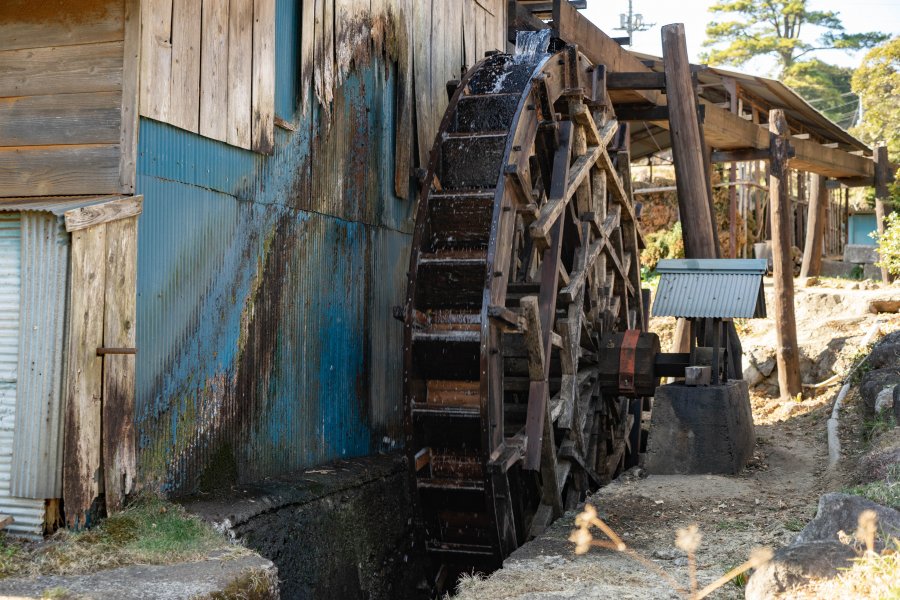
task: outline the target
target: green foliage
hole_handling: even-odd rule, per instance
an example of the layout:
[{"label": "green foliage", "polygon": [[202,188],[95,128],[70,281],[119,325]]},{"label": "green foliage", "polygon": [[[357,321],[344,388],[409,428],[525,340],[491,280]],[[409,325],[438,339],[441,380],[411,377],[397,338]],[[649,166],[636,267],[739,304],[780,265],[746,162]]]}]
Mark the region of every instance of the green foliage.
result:
[{"label": "green foliage", "polygon": [[860,66],[854,73],[851,82],[852,90],[860,97],[862,108],[862,121],[852,132],[865,142],[871,145],[886,144],[891,159],[897,161],[900,157],[900,112],[900,37],[895,37],[890,41],[875,48],[867,53]]},{"label": "green foliage", "polygon": [[885,228],[884,233],[880,235],[876,232],[871,233],[878,246],[879,260],[877,266],[885,267],[892,275],[900,275],[900,213],[894,212],[885,216]]},{"label": "green foliage", "polygon": [[829,64],[817,59],[812,59],[807,61],[797,62],[786,69],[782,75],[782,81],[799,94],[819,111],[845,129],[854,124],[857,116],[859,99],[851,90],[852,69]]},{"label": "green foliage", "polygon": [[[843,25],[836,12],[809,10],[807,0],[719,0],[708,9],[714,14],[726,16],[726,20],[711,22],[707,27],[707,39],[703,44],[711,49],[706,58],[710,64],[727,64],[739,66],[758,56],[775,56],[782,72],[790,68],[800,57],[817,50],[837,49],[852,50],[871,47],[888,38],[884,34],[873,32],[853,34],[846,33]],[[811,26],[824,31],[817,41],[811,42],[801,38],[801,31],[808,32]]]},{"label": "green foliage", "polygon": [[648,234],[645,238],[647,246],[641,253],[641,263],[648,271],[648,279],[661,259],[671,259],[684,258],[684,250],[681,223],[677,222],[671,229],[663,230]]}]

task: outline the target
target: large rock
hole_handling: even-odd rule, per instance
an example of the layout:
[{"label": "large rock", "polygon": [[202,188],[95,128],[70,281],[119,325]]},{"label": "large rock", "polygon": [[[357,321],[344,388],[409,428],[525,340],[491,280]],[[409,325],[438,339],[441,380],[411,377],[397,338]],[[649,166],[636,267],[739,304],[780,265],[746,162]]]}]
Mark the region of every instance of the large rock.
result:
[{"label": "large rock", "polygon": [[893,333],[886,337],[874,347],[867,359],[867,364],[874,369],[879,369],[887,367],[897,367],[900,363],[900,338],[893,337]]},{"label": "large rock", "polygon": [[841,569],[848,567],[856,555],[853,549],[846,545],[836,541],[824,541],[794,545],[778,550],[770,561],[756,570],[750,578],[745,589],[745,597],[749,600],[766,600],[806,583],[813,578],[819,579],[836,577]]},{"label": "large rock", "polygon": [[800,532],[794,544],[803,544],[811,542],[839,542],[838,530],[852,535],[857,529],[860,514],[868,509],[876,512],[879,537],[900,537],[900,512],[891,508],[885,507],[862,497],[839,493],[831,493],[820,496],[816,517]]},{"label": "large rock", "polygon": [[893,366],[874,369],[865,374],[862,379],[859,388],[859,393],[864,405],[864,410],[866,417],[871,418],[875,413],[875,407],[877,400],[879,394],[886,388],[900,384],[900,365]]}]

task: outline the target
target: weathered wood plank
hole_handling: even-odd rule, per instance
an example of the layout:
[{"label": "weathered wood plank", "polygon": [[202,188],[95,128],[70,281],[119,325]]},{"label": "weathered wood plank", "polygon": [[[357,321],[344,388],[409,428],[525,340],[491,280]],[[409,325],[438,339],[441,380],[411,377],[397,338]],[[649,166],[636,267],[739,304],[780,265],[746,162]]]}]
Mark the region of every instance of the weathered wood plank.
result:
[{"label": "weathered wood plank", "polygon": [[300,87],[302,111],[305,115],[310,107],[313,93],[315,44],[316,20],[318,13],[316,12],[317,4],[314,0],[308,0],[302,3],[301,26],[301,64]]},{"label": "weathered wood plank", "polygon": [[72,233],[71,256],[68,345],[66,365],[66,411],[64,440],[63,493],[66,503],[66,519],[69,527],[80,528],[85,527],[90,507],[100,491],[101,441],[102,360],[95,352],[103,344],[104,297],[106,262],[106,224]]},{"label": "weathered wood plank", "polygon": [[199,131],[201,26],[201,0],[173,0],[171,86],[171,93],[168,123],[195,133]]},{"label": "weathered wood plank", "polygon": [[418,0],[413,3],[413,57],[416,128],[419,155],[418,163],[421,167],[427,164],[430,151],[434,142],[434,131],[431,125],[432,121],[432,100],[431,96],[432,84],[431,41],[432,30],[431,26],[432,0]]},{"label": "weathered wood plank", "polygon": [[139,195],[112,200],[85,207],[69,210],[64,215],[66,230],[72,232],[105,223],[138,216],[142,211],[143,197]]},{"label": "weathered wood plank", "polygon": [[252,34],[253,0],[230,0],[229,15],[228,66],[227,139],[229,144],[249,149],[251,145],[252,63]]},{"label": "weathered wood plank", "polygon": [[51,47],[0,52],[0,93],[5,97],[47,95],[63,93],[104,92],[121,90],[122,82],[123,42],[117,41],[87,45]]},{"label": "weathered wood plank", "polygon": [[[102,449],[107,513],[121,510],[126,495],[132,490],[136,467],[135,439],[133,426],[135,387],[135,356],[130,354],[108,354],[103,357]],[[103,347],[135,348],[136,289],[137,216],[115,221],[106,225],[106,278],[103,329]]]},{"label": "weathered wood plank", "polygon": [[252,137],[251,147],[254,151],[270,155],[274,149],[275,51],[275,0],[254,0],[253,28],[252,103],[251,131]]},{"label": "weathered wood plank", "polygon": [[168,121],[171,81],[172,46],[171,42],[172,28],[172,0],[144,0],[141,7],[142,12],[140,98],[140,114],[164,122]]},{"label": "weathered wood plank", "polygon": [[120,116],[121,125],[119,139],[120,148],[119,189],[121,193],[133,193],[135,189],[139,112],[139,80],[141,60],[141,27],[140,0],[124,0],[125,8],[125,34],[123,54],[123,75]]},{"label": "weathered wood plank", "polygon": [[202,17],[203,26],[201,42],[200,99],[199,131],[201,135],[221,141],[227,141],[228,89],[228,71],[229,0],[203,0]]},{"label": "weathered wood plank", "polygon": [[123,40],[124,3],[120,0],[108,0],[101,2],[94,0],[67,0],[63,2],[43,3],[32,0],[3,0],[0,4],[0,51],[44,47],[91,44]]},{"label": "weathered wood plank", "polygon": [[121,95],[118,91],[75,94],[0,98],[0,142],[4,146],[25,146],[63,144],[117,143],[120,137],[121,115]]},{"label": "weathered wood plank", "polygon": [[413,64],[411,18],[413,10],[409,0],[400,0],[402,24],[399,29],[395,32],[399,56],[398,60],[397,112],[395,136],[396,143],[395,158],[394,191],[398,198],[408,198],[410,187],[410,176],[413,163]]},{"label": "weathered wood plank", "polygon": [[5,196],[112,194],[119,193],[119,169],[120,153],[118,144],[104,145],[71,145],[37,146],[14,148],[0,148],[0,188]]},{"label": "weathered wood plank", "polygon": [[536,296],[527,296],[520,299],[520,305],[527,327],[525,334],[525,341],[529,357],[528,364],[529,376],[531,381],[542,381],[545,376],[545,352],[542,332],[538,309],[538,300]]}]

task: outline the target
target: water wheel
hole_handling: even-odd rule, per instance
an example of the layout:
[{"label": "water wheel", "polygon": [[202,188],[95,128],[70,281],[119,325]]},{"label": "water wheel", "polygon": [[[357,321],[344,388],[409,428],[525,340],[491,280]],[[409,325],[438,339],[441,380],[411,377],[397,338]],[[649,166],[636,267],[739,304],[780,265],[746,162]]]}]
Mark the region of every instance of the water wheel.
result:
[{"label": "water wheel", "polygon": [[601,393],[597,373],[605,333],[645,329],[638,260],[640,247],[630,186],[627,127],[617,122],[604,85],[604,71],[570,46],[556,52],[522,56],[494,54],[471,69],[456,85],[434,145],[419,196],[405,311],[406,442],[420,527],[428,553],[438,568],[494,570],[512,551],[637,458],[642,400]]}]

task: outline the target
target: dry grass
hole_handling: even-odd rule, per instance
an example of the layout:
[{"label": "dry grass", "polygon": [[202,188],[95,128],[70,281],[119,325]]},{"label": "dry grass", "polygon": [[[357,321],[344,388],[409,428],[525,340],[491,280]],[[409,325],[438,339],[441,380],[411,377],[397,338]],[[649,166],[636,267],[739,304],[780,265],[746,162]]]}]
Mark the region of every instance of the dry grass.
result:
[{"label": "dry grass", "polygon": [[123,512],[111,516],[92,529],[74,533],[62,530],[40,543],[29,543],[5,537],[0,538],[0,577],[45,575],[50,574],[64,575],[90,573],[99,570],[137,564],[167,564],[202,559],[211,552],[219,550],[241,554],[247,550],[230,544],[226,539],[196,517],[187,514],[182,507],[151,497],[138,498]]},{"label": "dry grass", "polygon": [[782,597],[786,599],[805,600],[819,599],[824,600],[842,600],[850,598],[868,598],[882,600],[900,600],[900,541],[895,539],[892,548],[880,554],[868,552],[855,560],[853,566],[842,573],[836,579],[815,581],[804,587],[794,590]]}]

